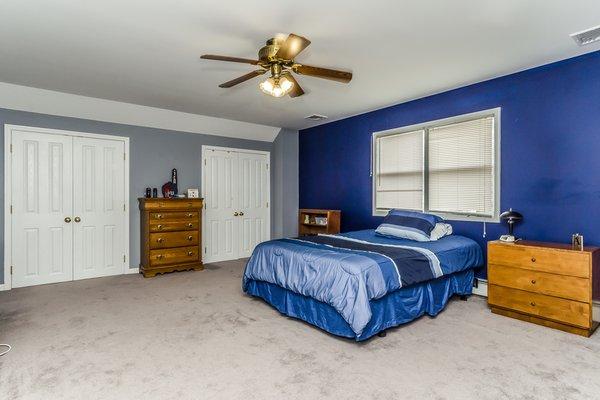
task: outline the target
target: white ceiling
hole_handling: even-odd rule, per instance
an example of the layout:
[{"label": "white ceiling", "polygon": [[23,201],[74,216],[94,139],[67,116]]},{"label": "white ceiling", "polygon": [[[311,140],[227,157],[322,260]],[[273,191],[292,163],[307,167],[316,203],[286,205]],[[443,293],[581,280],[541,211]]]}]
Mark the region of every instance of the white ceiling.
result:
[{"label": "white ceiling", "polygon": [[[260,124],[300,129],[317,124],[304,119],[308,114],[318,113],[337,119],[600,49],[600,43],[579,49],[568,34],[600,24],[600,0],[527,0],[315,1],[182,0],[173,2],[161,0],[1,0],[0,5],[0,81],[112,100]],[[198,59],[201,54],[208,53],[253,58],[266,39],[276,34],[291,32],[305,36],[312,41],[311,46],[297,57],[297,61],[311,65],[351,70],[355,77],[349,85],[303,76],[297,78],[307,94],[299,98],[276,99],[260,93],[257,79],[230,89],[219,89],[218,84],[251,71],[252,66]]]}]

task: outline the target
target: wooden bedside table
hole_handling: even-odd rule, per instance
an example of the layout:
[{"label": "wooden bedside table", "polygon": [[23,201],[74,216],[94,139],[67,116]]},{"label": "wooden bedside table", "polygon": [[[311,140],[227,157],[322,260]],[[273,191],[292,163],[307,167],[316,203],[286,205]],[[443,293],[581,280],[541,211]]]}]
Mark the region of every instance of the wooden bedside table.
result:
[{"label": "wooden bedside table", "polygon": [[493,313],[503,315],[589,337],[599,325],[592,320],[593,298],[600,297],[600,247],[587,247],[582,251],[572,250],[570,245],[524,241],[513,244],[496,241],[488,242],[488,303]]}]

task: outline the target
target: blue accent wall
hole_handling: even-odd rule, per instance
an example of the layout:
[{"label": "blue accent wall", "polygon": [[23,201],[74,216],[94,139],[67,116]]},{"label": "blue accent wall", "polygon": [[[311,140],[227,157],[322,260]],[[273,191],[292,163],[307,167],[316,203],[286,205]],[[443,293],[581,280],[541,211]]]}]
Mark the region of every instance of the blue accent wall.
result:
[{"label": "blue accent wall", "polygon": [[[600,245],[600,51],[393,106],[300,131],[299,148],[299,208],[317,208],[338,209],[342,210],[342,231],[348,231],[377,227],[382,217],[373,217],[371,212],[370,141],[373,132],[494,108],[501,107],[501,211],[511,207],[524,215],[524,219],[515,229],[517,236],[532,240],[570,242],[571,233],[579,232],[584,235],[585,244]],[[487,224],[487,238],[483,238],[483,223],[452,221],[455,233],[472,238],[484,246],[486,241],[496,239],[508,230],[504,224]]]}]

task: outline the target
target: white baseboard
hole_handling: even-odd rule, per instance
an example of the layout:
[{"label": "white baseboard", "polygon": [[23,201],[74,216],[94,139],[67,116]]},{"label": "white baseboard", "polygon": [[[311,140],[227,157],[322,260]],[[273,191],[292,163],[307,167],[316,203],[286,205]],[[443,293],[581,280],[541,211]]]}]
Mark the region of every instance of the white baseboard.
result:
[{"label": "white baseboard", "polygon": [[484,280],[476,278],[477,283],[477,287],[473,287],[473,294],[478,295],[483,297],[487,297],[488,295],[488,289],[487,280]]},{"label": "white baseboard", "polygon": [[130,268],[123,274],[138,274],[139,272],[139,267],[133,267],[135,268]]},{"label": "white baseboard", "polygon": [[[488,285],[487,280],[479,279],[476,278],[477,282],[477,287],[473,287],[473,294],[478,295],[483,297],[487,297],[488,293]],[[593,301],[593,321],[600,321],[600,301]]]},{"label": "white baseboard", "polygon": [[5,291],[10,290],[10,286],[6,283],[2,284],[0,284],[0,291]]}]

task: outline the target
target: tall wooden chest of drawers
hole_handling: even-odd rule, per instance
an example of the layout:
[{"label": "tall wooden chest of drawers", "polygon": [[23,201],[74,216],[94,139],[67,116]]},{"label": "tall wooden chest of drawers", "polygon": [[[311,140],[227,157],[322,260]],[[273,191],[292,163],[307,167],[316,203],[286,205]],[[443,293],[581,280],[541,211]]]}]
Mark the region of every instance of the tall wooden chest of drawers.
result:
[{"label": "tall wooden chest of drawers", "polygon": [[203,266],[201,258],[201,212],[203,204],[202,199],[191,199],[139,198],[139,202],[141,229],[141,253],[140,272],[146,277],[152,277],[158,274],[175,271],[190,270],[202,270]]},{"label": "tall wooden chest of drawers", "polygon": [[574,250],[568,245],[533,242],[518,242],[514,244],[495,241],[488,243],[488,303],[492,312],[503,315],[589,337],[598,326],[598,322],[593,321],[593,298],[600,297],[600,248],[588,247],[582,251]]}]

